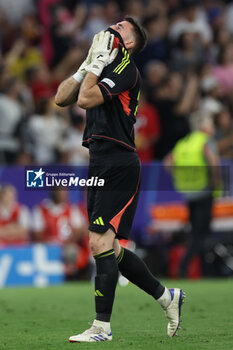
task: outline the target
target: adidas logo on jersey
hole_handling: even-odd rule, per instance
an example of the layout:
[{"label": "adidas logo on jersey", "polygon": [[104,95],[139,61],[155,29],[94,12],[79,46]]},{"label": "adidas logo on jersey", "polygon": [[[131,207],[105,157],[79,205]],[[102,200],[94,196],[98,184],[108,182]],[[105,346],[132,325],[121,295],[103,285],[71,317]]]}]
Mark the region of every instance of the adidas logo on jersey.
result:
[{"label": "adidas logo on jersey", "polygon": [[93,224],[100,225],[104,226],[104,223],[102,217],[97,218],[94,222],[93,220]]}]

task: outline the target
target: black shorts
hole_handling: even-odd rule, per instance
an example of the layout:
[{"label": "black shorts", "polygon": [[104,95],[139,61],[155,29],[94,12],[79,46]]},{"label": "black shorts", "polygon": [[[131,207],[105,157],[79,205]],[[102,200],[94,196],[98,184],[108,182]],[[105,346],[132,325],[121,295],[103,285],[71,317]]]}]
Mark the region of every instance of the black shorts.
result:
[{"label": "black shorts", "polygon": [[105,183],[103,187],[88,187],[87,200],[87,205],[89,221],[89,230],[94,232],[103,233],[112,228],[115,232],[118,239],[128,239],[137,206],[141,176],[141,170],[140,161],[137,153],[118,148],[107,150],[103,153],[90,151],[90,161],[88,178],[91,178],[92,176],[104,179]]}]

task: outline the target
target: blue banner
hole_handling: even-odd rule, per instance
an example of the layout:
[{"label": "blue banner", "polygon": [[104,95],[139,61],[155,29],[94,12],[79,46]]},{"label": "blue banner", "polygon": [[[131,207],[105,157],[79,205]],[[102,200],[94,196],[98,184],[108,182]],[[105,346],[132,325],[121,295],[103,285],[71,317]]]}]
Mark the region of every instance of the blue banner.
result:
[{"label": "blue banner", "polygon": [[62,262],[62,253],[60,245],[54,245],[34,244],[36,245],[31,245],[15,247],[7,247],[0,249],[0,288],[11,286],[30,286],[43,287],[48,285],[59,284],[64,281],[64,266]]}]

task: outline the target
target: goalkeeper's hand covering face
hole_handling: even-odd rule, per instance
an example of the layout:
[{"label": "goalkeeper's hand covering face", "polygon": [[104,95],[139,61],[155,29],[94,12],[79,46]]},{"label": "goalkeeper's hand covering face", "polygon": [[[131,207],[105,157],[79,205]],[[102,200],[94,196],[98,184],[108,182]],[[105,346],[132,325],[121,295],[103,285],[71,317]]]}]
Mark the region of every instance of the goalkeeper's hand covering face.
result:
[{"label": "goalkeeper's hand covering face", "polygon": [[91,64],[85,67],[85,70],[94,74],[99,77],[103,71],[104,67],[112,63],[116,57],[118,53],[118,49],[116,46],[113,50],[114,36],[114,34],[111,34],[109,30],[105,31],[101,31],[100,33],[96,34],[93,40],[94,45],[92,49],[92,60]]}]

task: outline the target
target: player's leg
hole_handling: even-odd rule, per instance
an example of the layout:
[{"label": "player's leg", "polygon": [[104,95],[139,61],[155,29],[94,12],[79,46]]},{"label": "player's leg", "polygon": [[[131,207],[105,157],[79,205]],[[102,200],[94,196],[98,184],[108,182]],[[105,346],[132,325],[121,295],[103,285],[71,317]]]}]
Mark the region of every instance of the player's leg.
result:
[{"label": "player's leg", "polygon": [[94,256],[96,264],[95,291],[96,317],[97,320],[105,322],[110,322],[111,313],[115,294],[115,290],[118,278],[118,267],[113,247],[114,246],[115,234],[112,229],[110,229],[103,234],[98,233],[94,232],[90,232],[90,247]]},{"label": "player's leg", "polygon": [[112,335],[110,325],[110,321],[114,299],[116,286],[118,278],[118,267],[113,248],[115,236],[115,234],[111,228],[104,233],[90,232],[90,245],[96,264],[95,291],[95,295],[96,317],[91,328],[82,333],[69,338],[69,342],[92,342],[108,340],[112,340]]},{"label": "player's leg", "polygon": [[[129,250],[120,246],[118,239],[115,239],[114,244],[114,249],[117,259],[119,270],[122,274],[125,277],[131,282],[135,284],[147,293],[153,296],[157,300],[163,295],[165,291],[165,287],[153,276],[146,265],[136,254]],[[167,304],[171,303],[170,302],[170,294],[169,292]]]},{"label": "player's leg", "polygon": [[[127,279],[155,298],[163,308],[169,321],[167,331],[168,336],[172,337],[176,332],[180,324],[180,313],[184,295],[183,291],[177,288],[169,289],[163,286],[151,273],[143,261],[134,253],[126,249],[120,249],[118,240],[115,240],[114,247],[117,253],[117,257],[119,270]],[[119,213],[122,215],[117,214],[117,219],[118,225],[114,225],[115,223],[114,217],[110,222],[115,230],[117,237],[128,239],[131,229],[137,206],[139,196],[140,178],[140,167],[136,159],[134,165],[129,170],[126,166],[124,177],[124,183],[130,186],[136,178],[138,180],[137,185],[134,181],[135,190],[134,195],[130,199],[124,209]]]},{"label": "player's leg", "polygon": [[169,289],[161,284],[152,274],[144,262],[134,253],[127,249],[120,246],[119,241],[115,238],[114,245],[114,249],[116,256],[118,264],[119,270],[123,276],[143,290],[147,293],[151,295],[156,299],[163,309],[169,321],[167,329],[167,334],[171,337],[177,334],[176,332],[180,325],[180,320],[181,308],[183,300],[185,296],[182,290],[177,288]]}]

